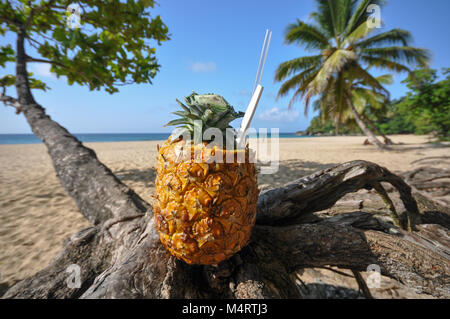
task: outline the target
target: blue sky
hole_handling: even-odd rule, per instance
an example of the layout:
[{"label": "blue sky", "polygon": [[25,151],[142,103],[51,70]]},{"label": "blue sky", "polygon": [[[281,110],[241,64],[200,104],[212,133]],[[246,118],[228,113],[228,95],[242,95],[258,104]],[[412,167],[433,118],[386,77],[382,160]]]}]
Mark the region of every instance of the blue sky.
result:
[{"label": "blue sky", "polygon": [[[105,92],[91,91],[78,85],[70,86],[62,78],[57,79],[49,73],[46,65],[30,64],[29,69],[39,78],[45,81],[52,89],[47,92],[34,91],[37,101],[46,108],[51,117],[74,133],[127,133],[168,132],[172,129],[161,127],[175,116],[169,113],[176,110],[175,98],[181,99],[192,92],[205,93],[213,92],[223,95],[236,109],[244,111],[249,101],[265,31],[267,27],[273,31],[271,44],[262,80],[264,92],[254,118],[253,127],[279,127],[281,132],[292,132],[305,129],[314,114],[304,117],[302,101],[297,102],[291,112],[287,110],[289,97],[275,101],[276,94],[281,84],[273,81],[274,71],[281,62],[309,53],[296,45],[283,45],[283,35],[286,25],[298,19],[306,19],[314,7],[314,0],[281,0],[275,1],[259,0],[230,0],[226,1],[210,0],[172,0],[163,2],[153,10],[155,14],[160,14],[170,30],[171,40],[157,48],[157,57],[162,66],[152,85],[147,84],[135,85],[120,88],[120,92],[112,95]],[[449,67],[450,0],[390,0],[381,12],[385,25],[383,30],[399,27],[410,31],[414,37],[416,46],[430,49],[433,53],[431,67],[436,68]],[[17,116],[11,108],[0,107],[0,133],[31,133],[29,127],[22,115]],[[395,83],[389,87],[393,98],[403,95],[406,90],[400,81],[405,78],[404,74],[395,76]],[[10,35],[0,40],[2,44],[13,41],[14,37]],[[0,76],[14,70],[10,64],[6,70],[0,70]]]}]

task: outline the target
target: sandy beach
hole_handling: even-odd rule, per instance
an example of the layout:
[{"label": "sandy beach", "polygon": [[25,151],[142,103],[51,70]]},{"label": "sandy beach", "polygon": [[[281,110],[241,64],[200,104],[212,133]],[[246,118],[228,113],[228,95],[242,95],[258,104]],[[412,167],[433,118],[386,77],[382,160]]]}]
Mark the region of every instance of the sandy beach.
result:
[{"label": "sandy beach", "polygon": [[[78,211],[76,205],[60,185],[53,169],[51,161],[43,144],[29,145],[0,145],[0,285],[8,285],[32,275],[47,265],[59,250],[64,239],[89,225]],[[428,137],[424,136],[402,135],[390,137],[395,142],[404,144],[395,146],[393,151],[379,151],[374,147],[361,145],[366,137],[324,137],[289,139],[280,139],[280,169],[276,174],[259,176],[259,183],[261,188],[275,187],[320,169],[348,161],[360,159],[374,162],[395,172],[404,172],[413,168],[412,162],[425,157],[436,156],[450,156],[450,148],[427,143]],[[100,160],[104,163],[125,183],[135,190],[144,199],[152,203],[155,174],[153,168],[156,161],[156,145],[162,142],[145,142],[93,143],[85,145],[95,150]]]}]

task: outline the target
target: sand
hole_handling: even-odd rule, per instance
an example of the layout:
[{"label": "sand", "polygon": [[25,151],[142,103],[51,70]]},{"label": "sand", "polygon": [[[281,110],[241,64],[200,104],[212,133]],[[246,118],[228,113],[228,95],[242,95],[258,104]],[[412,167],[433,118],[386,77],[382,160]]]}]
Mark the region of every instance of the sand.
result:
[{"label": "sand", "polygon": [[[65,192],[59,183],[44,145],[35,143],[34,145],[0,145],[0,288],[32,275],[46,266],[60,249],[64,239],[90,225],[79,212],[73,201]],[[360,159],[375,162],[395,172],[403,172],[412,169],[412,162],[421,158],[433,156],[450,156],[450,148],[427,143],[428,137],[422,136],[403,135],[390,137],[396,142],[400,142],[405,144],[395,146],[395,150],[390,152],[380,151],[371,146],[363,146],[364,137],[323,137],[280,140],[280,168],[276,174],[259,176],[259,183],[261,188],[275,187],[320,169],[348,161]],[[152,202],[155,174],[152,168],[155,164],[157,141],[145,142],[91,143],[86,145],[95,150],[100,160],[112,169],[115,174],[147,201]]]}]

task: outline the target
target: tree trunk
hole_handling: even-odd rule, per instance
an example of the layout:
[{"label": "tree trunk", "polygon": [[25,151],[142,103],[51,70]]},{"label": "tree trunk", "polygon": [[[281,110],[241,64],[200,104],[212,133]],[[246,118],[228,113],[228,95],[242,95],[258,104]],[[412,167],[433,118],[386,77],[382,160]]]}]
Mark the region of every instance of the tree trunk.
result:
[{"label": "tree trunk", "polygon": [[348,98],[348,102],[353,115],[358,125],[364,133],[368,138],[369,142],[381,149],[388,149],[385,145],[378,140],[373,132],[369,129],[360,116],[354,106],[353,103],[350,98]]},{"label": "tree trunk", "polygon": [[30,90],[26,67],[26,55],[24,49],[24,33],[18,31],[17,48],[16,86],[21,109],[34,134],[44,142],[51,158],[57,175],[63,187],[75,201],[81,213],[94,225],[111,218],[119,218],[142,215],[149,209],[149,205],[130,189],[118,180],[112,172],[98,160],[94,151],[86,147],[63,127],[49,117],[43,108],[35,102]]},{"label": "tree trunk", "polygon": [[[417,291],[444,298],[450,297],[448,290],[450,266],[450,236],[447,225],[423,225],[416,202],[411,194],[411,189],[403,180],[386,169],[369,162],[356,161],[336,166],[300,179],[283,187],[263,192],[259,197],[257,219],[249,244],[231,258],[215,266],[190,266],[170,255],[161,244],[156,230],[151,206],[118,180],[111,171],[100,162],[93,151],[85,147],[66,130],[47,116],[43,108],[34,102],[24,75],[18,76],[17,88],[24,113],[34,133],[44,141],[62,185],[74,199],[83,214],[93,225],[66,240],[61,251],[46,268],[31,277],[16,284],[7,291],[3,298],[296,298],[301,296],[292,274],[302,267],[336,266],[364,272],[369,264],[377,264],[383,274],[399,281]],[[346,194],[373,187],[386,203],[395,223],[415,232],[408,232],[368,213],[351,213],[332,216],[315,213],[331,207]],[[382,182],[390,183],[398,192],[406,213],[398,215],[395,206],[383,188]],[[27,70],[24,64],[16,69],[22,73]],[[18,53],[18,63],[24,62]],[[73,273],[73,268],[81,271]]]},{"label": "tree trunk", "polygon": [[370,119],[370,118],[363,113],[362,115],[367,122],[377,134],[383,137],[384,143],[386,145],[393,145],[394,143],[394,142],[380,131],[377,127]]},{"label": "tree trunk", "polygon": [[339,119],[337,117],[335,120],[335,135],[337,136],[339,135],[340,123]]}]

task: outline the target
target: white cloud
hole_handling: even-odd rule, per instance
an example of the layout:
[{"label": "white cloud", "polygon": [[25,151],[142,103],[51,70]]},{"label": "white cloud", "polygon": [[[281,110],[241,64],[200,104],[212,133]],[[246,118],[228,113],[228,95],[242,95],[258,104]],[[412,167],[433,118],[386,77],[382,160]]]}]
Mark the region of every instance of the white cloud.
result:
[{"label": "white cloud", "polygon": [[46,63],[30,63],[30,71],[35,75],[53,79],[56,79],[56,77],[50,70],[50,64]]},{"label": "white cloud", "polygon": [[268,110],[263,113],[259,115],[259,119],[267,121],[282,122],[286,122],[290,123],[295,122],[298,118],[300,114],[301,113],[297,110],[280,109],[277,107],[273,107],[272,109]]},{"label": "white cloud", "polygon": [[212,72],[216,70],[217,68],[217,67],[215,62],[193,62],[192,64],[191,62],[190,69],[194,72]]}]

